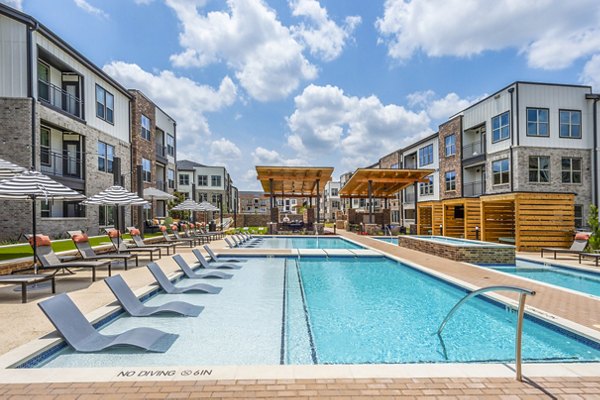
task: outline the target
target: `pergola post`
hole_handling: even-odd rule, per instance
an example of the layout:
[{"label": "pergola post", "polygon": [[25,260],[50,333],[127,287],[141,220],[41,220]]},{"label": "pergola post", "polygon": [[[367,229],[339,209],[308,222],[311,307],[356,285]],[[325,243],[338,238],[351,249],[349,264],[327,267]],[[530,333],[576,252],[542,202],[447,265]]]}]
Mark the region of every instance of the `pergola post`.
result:
[{"label": "pergola post", "polygon": [[270,204],[271,222],[273,222],[272,219],[272,209],[274,208],[273,199],[273,180],[271,177],[269,180],[269,188]]},{"label": "pergola post", "polygon": [[382,229],[384,232],[385,235],[385,222],[384,213],[387,212],[388,208],[388,199],[386,196],[384,199],[384,207],[382,213]]},{"label": "pergola post", "polygon": [[316,223],[320,223],[320,199],[319,195],[320,185],[320,181],[318,178],[316,181],[317,203],[316,205],[317,207]]},{"label": "pergola post", "polygon": [[372,180],[369,180],[368,183],[368,198],[369,204],[368,208],[369,214],[369,224],[372,224],[372,216],[373,211],[372,196]]}]

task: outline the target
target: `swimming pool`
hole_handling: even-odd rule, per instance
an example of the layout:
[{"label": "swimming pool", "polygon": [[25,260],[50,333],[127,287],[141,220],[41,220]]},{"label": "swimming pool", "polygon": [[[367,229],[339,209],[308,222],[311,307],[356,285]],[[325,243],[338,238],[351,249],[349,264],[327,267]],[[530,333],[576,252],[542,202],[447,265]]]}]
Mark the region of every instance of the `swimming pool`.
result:
[{"label": "swimming pool", "polygon": [[516,265],[511,266],[501,265],[483,265],[486,267],[499,271],[543,282],[594,295],[600,297],[600,273],[558,265],[542,263],[520,259],[516,259]]},{"label": "swimming pool", "polygon": [[250,244],[253,248],[270,249],[352,249],[362,249],[363,247],[350,241],[337,237],[268,237],[264,237],[261,241],[256,241],[254,245]]},{"label": "swimming pool", "polygon": [[[242,269],[234,271],[234,279],[218,282],[224,288],[219,295],[186,294],[178,295],[159,294],[148,300],[146,304],[161,304],[170,300],[181,300],[205,306],[205,311],[195,318],[161,317],[136,318],[121,316],[102,328],[102,333],[115,333],[137,326],[149,326],[181,335],[169,351],[163,354],[147,353],[124,348],[89,354],[78,353],[66,348],[44,361],[42,366],[47,368],[116,367],[129,366],[242,365],[384,363],[509,362],[514,359],[515,312],[492,301],[476,298],[466,303],[448,324],[441,340],[434,332],[452,306],[466,294],[464,290],[405,265],[384,257],[305,257],[299,258],[251,258]],[[530,316],[524,322],[523,359],[530,362],[581,361],[600,361],[600,344],[580,337]],[[192,284],[189,280],[182,280],[178,285]]]}]

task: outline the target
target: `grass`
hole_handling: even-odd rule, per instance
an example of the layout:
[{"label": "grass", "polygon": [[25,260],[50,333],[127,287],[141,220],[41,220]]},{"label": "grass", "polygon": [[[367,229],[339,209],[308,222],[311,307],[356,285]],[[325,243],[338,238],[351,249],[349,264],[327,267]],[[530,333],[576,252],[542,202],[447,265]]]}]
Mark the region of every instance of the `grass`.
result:
[{"label": "grass", "polygon": [[[25,244],[9,246],[0,246],[0,261],[3,261],[33,256],[33,250],[29,244],[25,243]],[[52,242],[52,247],[55,252],[62,252],[76,249],[74,244],[69,238],[64,240],[57,240]],[[97,236],[93,237],[90,237],[90,246],[98,246],[104,243],[110,243],[108,236]],[[145,238],[149,238],[163,235],[160,232],[158,233],[150,233],[144,234]],[[124,234],[123,239],[131,239],[130,234]]]}]

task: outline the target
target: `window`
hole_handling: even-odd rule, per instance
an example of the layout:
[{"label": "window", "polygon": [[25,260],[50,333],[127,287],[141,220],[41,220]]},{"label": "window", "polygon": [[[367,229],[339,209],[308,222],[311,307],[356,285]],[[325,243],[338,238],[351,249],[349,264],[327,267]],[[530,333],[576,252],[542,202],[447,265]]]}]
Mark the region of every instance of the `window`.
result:
[{"label": "window", "polygon": [[99,85],[96,85],[96,113],[97,117],[106,121],[110,123],[114,123],[114,96]]},{"label": "window", "polygon": [[540,108],[527,108],[527,136],[535,136],[548,137],[549,135],[548,122],[549,124],[549,110]]},{"label": "window", "polygon": [[405,209],[405,219],[408,220],[414,220],[416,215],[416,213],[414,209]]},{"label": "window", "polygon": [[208,186],[208,176],[206,175],[199,175],[198,178],[198,185],[201,186]]},{"label": "window", "polygon": [[562,138],[581,138],[581,111],[560,110],[559,115],[559,136]]},{"label": "window", "polygon": [[115,150],[114,146],[105,143],[98,140],[98,170],[109,173],[113,173],[113,165]]},{"label": "window", "polygon": [[332,188],[331,191],[331,196],[338,196],[339,194],[339,190],[336,188]]},{"label": "window", "polygon": [[50,72],[49,67],[45,64],[38,61],[37,74],[38,72],[38,98],[50,102]]},{"label": "window", "polygon": [[40,127],[40,159],[42,165],[51,166],[50,153],[50,130],[45,127]]},{"label": "window", "polygon": [[221,186],[221,176],[219,175],[212,175],[211,178],[211,186]]},{"label": "window", "polygon": [[581,183],[582,170],[581,167],[581,158],[575,158],[563,157],[561,161],[562,169],[562,183],[573,183],[577,184]]},{"label": "window", "polygon": [[453,134],[445,137],[445,156],[447,157],[452,156],[456,154],[456,138],[455,134]]},{"label": "window", "polygon": [[509,118],[509,113],[508,111],[504,113],[492,118],[492,141],[493,143],[504,140],[509,138],[510,134],[509,123],[510,123]]},{"label": "window", "polygon": [[175,180],[174,175],[175,177],[175,171],[172,169],[168,169],[167,172],[168,187],[172,189],[176,188],[175,187]]},{"label": "window", "polygon": [[529,156],[529,182],[538,183],[548,183],[550,180],[550,157],[546,156]]},{"label": "window", "polygon": [[186,186],[190,184],[189,174],[179,174],[179,185],[186,185]]},{"label": "window", "polygon": [[429,176],[431,177],[428,177],[428,182],[424,182],[419,184],[420,186],[420,195],[430,195],[434,194],[433,189],[434,191],[433,182],[433,177]]},{"label": "window", "polygon": [[492,162],[492,167],[493,183],[494,185],[503,184],[509,183],[509,162],[508,158]]},{"label": "window", "polygon": [[106,205],[102,205],[100,206],[99,207],[99,225],[102,226],[112,226],[114,225],[113,210],[113,206]]},{"label": "window", "polygon": [[212,203],[214,204],[218,204],[218,200],[219,198],[218,194],[212,194],[211,199],[212,197]]},{"label": "window", "polygon": [[150,130],[151,126],[150,119],[144,115],[142,113],[141,118],[141,137],[149,141],[151,140],[151,135]]},{"label": "window", "polygon": [[420,149],[419,150],[419,166],[424,166],[433,163],[433,144],[424,147]]},{"label": "window", "polygon": [[144,158],[142,158],[142,177],[144,182],[151,182],[151,161]]},{"label": "window", "polygon": [[175,139],[173,135],[167,134],[167,154],[174,157],[175,153]]},{"label": "window", "polygon": [[583,206],[579,204],[575,204],[577,205],[574,205],[574,216],[575,228],[581,228],[584,226],[583,223]]},{"label": "window", "polygon": [[47,218],[51,217],[51,208],[50,210],[51,204],[52,203],[43,201],[41,203],[41,217],[43,218]]},{"label": "window", "polygon": [[456,190],[456,172],[454,171],[449,171],[445,173],[445,190],[448,191]]}]

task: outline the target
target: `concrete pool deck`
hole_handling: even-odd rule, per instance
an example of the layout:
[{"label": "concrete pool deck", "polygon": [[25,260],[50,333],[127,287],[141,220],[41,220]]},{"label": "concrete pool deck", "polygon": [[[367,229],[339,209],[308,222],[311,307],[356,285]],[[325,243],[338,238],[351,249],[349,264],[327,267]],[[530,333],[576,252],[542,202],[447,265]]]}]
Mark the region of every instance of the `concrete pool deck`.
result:
[{"label": "concrete pool deck", "polygon": [[[269,398],[278,397],[301,398],[366,398],[372,396],[379,398],[411,397],[434,398],[546,398],[550,397],[579,399],[600,398],[600,364],[532,364],[523,366],[524,375],[531,381],[522,383],[514,381],[512,366],[501,364],[443,364],[323,366],[201,366],[197,368],[147,368],[123,369],[126,373],[119,375],[119,369],[42,370],[0,370],[0,398],[7,398],[144,398],[193,398],[200,397],[223,398]],[[35,303],[52,295],[49,289],[31,291],[29,303],[21,304],[19,294],[14,292],[12,287],[1,287],[0,292],[0,316],[4,326],[11,329],[0,329],[0,355],[54,331]],[[340,235],[371,248],[476,286],[487,286],[491,284],[524,284],[521,279],[405,249],[366,237],[340,231]],[[586,327],[591,333],[600,334],[600,300],[539,284],[534,288],[539,295],[528,299],[528,305]],[[83,270],[72,276],[62,276],[57,279],[57,292],[67,291],[84,313],[89,313],[114,301],[112,294],[101,280],[91,284],[90,272]],[[112,273],[120,273],[134,289],[141,289],[154,281],[146,268],[133,268],[125,272],[117,266]],[[227,249],[223,240],[211,242],[211,247],[230,254],[298,255],[292,250]],[[158,262],[167,273],[174,273],[178,268],[170,257],[164,257]],[[195,259],[188,247],[177,250],[188,261]],[[555,261],[570,266],[568,256]],[[98,272],[98,280],[105,276],[106,272]],[[537,255],[525,254],[529,258],[535,259]],[[579,265],[572,256],[573,265]]]}]

